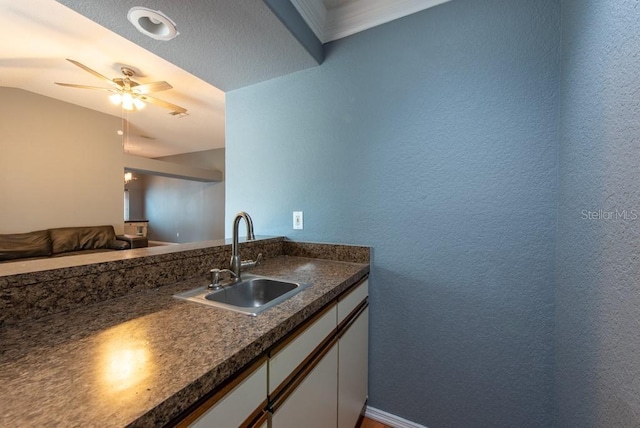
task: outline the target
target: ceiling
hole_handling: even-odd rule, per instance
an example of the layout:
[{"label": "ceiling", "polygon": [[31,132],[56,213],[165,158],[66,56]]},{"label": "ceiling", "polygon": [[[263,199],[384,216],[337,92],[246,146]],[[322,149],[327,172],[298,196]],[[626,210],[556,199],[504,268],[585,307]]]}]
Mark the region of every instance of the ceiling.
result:
[{"label": "ceiling", "polygon": [[[318,66],[319,62],[300,42],[283,23],[270,6],[289,2],[281,0],[125,0],[110,1],[100,0],[58,0],[58,1],[121,36],[154,53],[225,92],[230,91],[308,68]],[[143,35],[126,19],[127,12],[134,6],[141,6],[162,12],[174,21],[180,35],[169,41],[159,41]]]},{"label": "ceiling", "polygon": [[[102,81],[65,60],[74,59],[110,78],[120,77],[120,66],[125,65],[135,69],[138,75],[134,80],[142,84],[162,80],[169,82],[174,88],[151,95],[186,108],[189,116],[181,118],[172,117],[166,109],[153,105],[127,115],[127,152],[148,158],[224,147],[224,124],[225,92],[316,66],[322,61],[322,44],[447,1],[438,0],[293,0],[289,3],[281,0],[194,0],[177,2],[173,0],[133,0],[103,1],[71,0],[0,0],[0,23],[6,36],[0,42],[0,85],[20,88],[120,117],[121,109],[111,104],[103,92],[57,86],[54,82],[73,83],[92,86],[104,86]],[[171,41],[154,40],[138,32],[125,17],[132,6],[142,6],[162,11],[176,23],[180,35]]]},{"label": "ceiling", "polygon": [[141,83],[166,80],[174,89],[152,94],[157,97],[186,108],[189,115],[182,118],[171,117],[169,110],[153,105],[147,105],[143,110],[129,113],[123,130],[128,131],[126,149],[131,154],[149,157],[155,157],[224,147],[224,119],[225,97],[224,92],[62,5],[52,0],[32,0],[26,1],[0,0],[0,23],[6,36],[0,40],[0,86],[19,88],[116,116],[122,115],[122,109],[108,101],[108,93],[58,86],[53,82],[61,82],[103,87],[109,85],[64,59],[71,58],[110,78],[121,77],[120,65],[129,65],[141,74],[133,79]]}]

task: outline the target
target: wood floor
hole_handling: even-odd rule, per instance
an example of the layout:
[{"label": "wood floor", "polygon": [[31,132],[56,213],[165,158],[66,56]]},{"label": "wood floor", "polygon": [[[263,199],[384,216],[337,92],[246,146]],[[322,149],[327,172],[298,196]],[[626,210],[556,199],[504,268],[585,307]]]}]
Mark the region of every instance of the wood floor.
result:
[{"label": "wood floor", "polygon": [[357,427],[355,428],[392,428],[392,427],[365,417],[364,419],[363,417],[362,423]]}]

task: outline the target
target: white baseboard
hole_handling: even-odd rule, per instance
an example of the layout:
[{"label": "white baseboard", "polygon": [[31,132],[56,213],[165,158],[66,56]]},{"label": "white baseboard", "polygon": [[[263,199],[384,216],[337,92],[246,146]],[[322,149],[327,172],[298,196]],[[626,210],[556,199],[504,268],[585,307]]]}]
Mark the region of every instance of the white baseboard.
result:
[{"label": "white baseboard", "polygon": [[394,428],[427,428],[426,426],[418,424],[400,417],[380,410],[369,406],[367,406],[365,412],[366,417]]}]

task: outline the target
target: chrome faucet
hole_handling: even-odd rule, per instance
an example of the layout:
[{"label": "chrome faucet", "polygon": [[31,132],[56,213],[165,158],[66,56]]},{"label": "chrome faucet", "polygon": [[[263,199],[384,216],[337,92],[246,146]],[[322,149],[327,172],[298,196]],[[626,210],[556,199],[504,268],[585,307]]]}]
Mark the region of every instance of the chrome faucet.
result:
[{"label": "chrome faucet", "polygon": [[239,224],[241,219],[245,219],[247,234],[246,241],[255,240],[252,220],[248,213],[243,211],[236,214],[233,225],[232,251],[232,255],[230,263],[230,270],[233,274],[235,283],[241,281],[241,269],[255,266],[260,263],[262,255],[260,253],[255,261],[241,261],[238,251],[238,244]]}]

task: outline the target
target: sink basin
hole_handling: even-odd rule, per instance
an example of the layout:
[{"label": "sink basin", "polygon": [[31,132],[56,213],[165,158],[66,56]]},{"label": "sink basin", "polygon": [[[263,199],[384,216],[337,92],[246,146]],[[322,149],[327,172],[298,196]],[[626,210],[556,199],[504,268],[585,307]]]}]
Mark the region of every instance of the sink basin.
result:
[{"label": "sink basin", "polygon": [[284,280],[244,274],[241,282],[226,286],[219,290],[211,290],[206,287],[202,287],[182,293],[174,295],[174,297],[206,305],[222,308],[241,313],[254,316],[263,311],[286,300],[309,286],[310,284],[301,283]]}]

